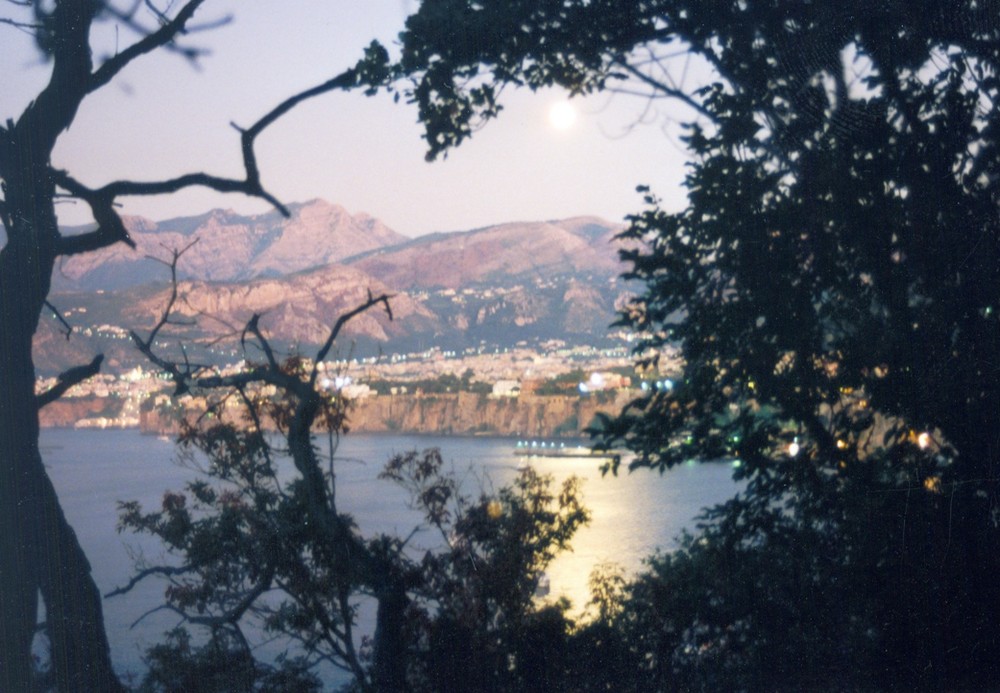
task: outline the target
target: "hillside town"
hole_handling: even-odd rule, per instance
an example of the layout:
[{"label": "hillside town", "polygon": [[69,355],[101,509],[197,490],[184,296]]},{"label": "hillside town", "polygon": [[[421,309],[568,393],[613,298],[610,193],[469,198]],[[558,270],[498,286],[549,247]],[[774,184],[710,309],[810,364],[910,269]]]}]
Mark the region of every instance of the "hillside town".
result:
[{"label": "hillside town", "polygon": [[[628,397],[630,392],[656,381],[656,375],[636,376],[627,347],[600,349],[586,346],[571,346],[553,339],[538,350],[527,346],[489,350],[483,347],[459,353],[433,348],[419,353],[324,361],[316,368],[320,374],[319,386],[352,402],[357,412],[361,412],[360,430],[402,430],[385,421],[364,423],[363,411],[376,408],[372,401],[395,399],[401,407],[419,407],[436,398],[456,398],[462,392],[475,394],[476,399],[462,399],[462,408],[474,410],[466,413],[475,418],[476,404],[492,400],[532,402],[534,407],[566,406],[567,401],[600,400],[603,405]],[[172,396],[173,386],[165,374],[140,365],[117,374],[103,373],[71,388],[61,400],[41,410],[42,426],[75,428],[141,428],[151,433],[163,433],[168,427],[156,413],[175,412],[170,421],[176,424],[177,412],[198,413],[206,410],[208,403],[205,395],[187,395],[177,400]],[[578,419],[574,425],[546,431],[546,426],[532,432],[545,435],[578,435],[589,422]],[[660,374],[677,374],[680,364],[676,354],[665,354],[661,360]],[[244,360],[217,369],[216,372],[225,376],[249,367]],[[56,383],[55,377],[37,379],[37,390],[42,393]],[[405,432],[447,433],[455,430],[421,430],[420,426],[410,427]],[[565,418],[547,429],[558,428]],[[492,431],[498,433],[515,433],[520,431]]]}]

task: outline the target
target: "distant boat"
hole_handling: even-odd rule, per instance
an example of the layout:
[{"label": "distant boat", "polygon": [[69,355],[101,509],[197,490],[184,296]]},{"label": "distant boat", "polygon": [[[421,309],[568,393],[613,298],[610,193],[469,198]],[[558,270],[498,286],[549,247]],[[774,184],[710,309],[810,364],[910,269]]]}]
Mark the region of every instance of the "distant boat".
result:
[{"label": "distant boat", "polygon": [[567,445],[563,442],[552,442],[532,440],[533,441],[518,441],[514,450],[515,456],[563,458],[574,457],[596,458],[601,459],[614,457],[614,453],[606,451],[598,451],[583,445]]}]

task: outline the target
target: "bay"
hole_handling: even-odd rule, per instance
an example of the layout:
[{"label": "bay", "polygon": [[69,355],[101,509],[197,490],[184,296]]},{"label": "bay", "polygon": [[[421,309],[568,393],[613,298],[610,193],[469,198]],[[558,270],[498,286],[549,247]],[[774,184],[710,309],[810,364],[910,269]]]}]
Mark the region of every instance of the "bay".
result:
[{"label": "bay", "polygon": [[[551,589],[548,599],[566,597],[572,602],[574,614],[580,614],[589,599],[588,578],[594,565],[612,560],[631,574],[642,568],[642,560],[658,549],[670,550],[682,529],[691,527],[702,508],[730,498],[736,490],[728,464],[682,465],[662,475],[646,471],[602,478],[598,461],[586,457],[530,458],[537,471],[553,475],[557,483],[573,474],[581,478],[584,504],[592,512],[592,520],[574,538],[572,551],[560,555],[547,570]],[[42,455],[68,518],[90,560],[97,585],[103,594],[129,581],[137,556],[152,564],[169,561],[159,544],[145,537],[116,533],[118,501],[139,500],[147,510],[158,508],[165,490],[179,490],[198,475],[193,469],[178,464],[174,443],[131,430],[89,430],[45,429],[41,437]],[[369,535],[381,532],[407,537],[420,521],[420,515],[407,506],[404,491],[376,477],[392,454],[438,447],[446,464],[463,482],[463,490],[475,497],[481,488],[490,492],[511,481],[525,460],[514,455],[515,439],[349,434],[338,443],[336,458],[338,508],[353,515],[362,533]],[[146,579],[127,594],[104,600],[105,617],[115,665],[122,674],[138,677],[143,670],[142,653],[179,622],[177,615],[161,611],[142,617],[162,602],[164,582]],[[410,542],[417,551],[440,545],[440,538],[429,532],[418,532]]]}]

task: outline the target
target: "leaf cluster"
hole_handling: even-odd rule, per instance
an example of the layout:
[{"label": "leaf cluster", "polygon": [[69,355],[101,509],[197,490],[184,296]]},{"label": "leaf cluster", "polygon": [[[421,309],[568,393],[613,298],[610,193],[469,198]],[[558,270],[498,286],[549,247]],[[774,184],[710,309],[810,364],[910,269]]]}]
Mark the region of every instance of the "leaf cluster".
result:
[{"label": "leaf cluster", "polygon": [[[565,684],[571,623],[565,615],[565,605],[538,606],[536,597],[545,568],[559,552],[569,549],[572,535],[589,520],[589,512],[583,507],[577,478],[569,478],[556,490],[552,478],[525,468],[510,485],[472,499],[462,492],[455,478],[442,472],[441,454],[434,449],[397,455],[390,459],[381,476],[404,487],[430,527],[436,528],[444,542],[441,549],[427,552],[419,563],[421,577],[410,614],[413,637],[413,660],[409,680],[412,690],[523,690],[547,680],[549,691]],[[543,654],[546,649],[563,653],[548,660]]]},{"label": "leaf cluster", "polygon": [[[432,155],[468,137],[474,87],[560,84],[578,93],[639,82],[650,97],[673,100],[687,109],[683,140],[689,152],[686,210],[666,210],[650,190],[622,236],[628,278],[646,287],[619,317],[637,336],[636,362],[654,370],[664,349],[680,348],[685,365],[674,389],[649,391],[597,430],[602,446],[624,445],[636,453],[630,467],[665,471],[690,459],[734,461],[744,489],[738,498],[707,513],[706,525],[682,552],[663,560],[649,582],[674,593],[644,626],[654,633],[672,623],[654,688],[671,687],[670,677],[700,670],[698,688],[809,688],[824,679],[836,686],[936,688],[989,688],[998,680],[995,622],[1000,470],[997,451],[1000,331],[1000,188],[997,183],[1000,40],[993,1],[893,3],[641,2],[465,3],[440,1],[423,6],[403,37],[418,78],[433,86],[418,101],[455,119],[431,118],[428,134]],[[688,90],[666,56],[678,44],[708,68],[700,85]],[[451,48],[445,7],[472,30]],[[495,15],[496,36],[475,22]],[[741,568],[746,564],[768,576],[762,584]],[[791,672],[770,651],[804,666]],[[809,655],[820,652],[837,670]]]}]

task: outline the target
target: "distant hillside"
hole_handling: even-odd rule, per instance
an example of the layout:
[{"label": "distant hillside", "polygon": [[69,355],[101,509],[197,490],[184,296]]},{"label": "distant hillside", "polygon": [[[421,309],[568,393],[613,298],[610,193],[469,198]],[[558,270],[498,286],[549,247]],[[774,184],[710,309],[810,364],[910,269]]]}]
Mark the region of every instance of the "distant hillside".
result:
[{"label": "distant hillside", "polygon": [[231,281],[280,276],[332,263],[378,248],[400,244],[409,240],[366,214],[350,215],[344,208],[321,200],[314,200],[306,203],[289,205],[292,217],[287,219],[276,212],[253,216],[242,216],[231,211],[215,210],[202,215],[155,222],[139,217],[126,217],[125,223],[138,247],[135,251],[120,243],[97,252],[70,257],[60,265],[53,279],[54,291],[114,290],[147,283],[165,275],[163,267],[146,256],[169,257],[171,250],[183,248],[197,238],[197,245],[182,258],[178,268],[181,278],[210,281]]},{"label": "distant hillside", "polygon": [[[241,282],[182,281],[177,288],[181,297],[177,312],[182,317],[199,320],[197,334],[213,339],[231,333],[234,327],[241,328],[255,314],[261,314],[261,327],[282,343],[313,345],[324,342],[337,317],[363,303],[369,291],[374,295],[394,293],[380,282],[354,268],[331,264],[315,269],[279,278],[262,278]],[[386,343],[396,338],[417,334],[432,335],[440,331],[440,319],[406,294],[395,294],[391,301],[392,321],[382,308],[371,310],[349,322],[344,331],[345,340],[362,338],[375,343]],[[122,321],[144,327],[150,326],[159,317],[168,298],[169,289],[165,287],[122,306]]]},{"label": "distant hillside", "polygon": [[[136,218],[127,220],[140,251],[116,246],[100,253],[72,258],[61,267],[52,301],[77,329],[68,341],[60,334],[58,321],[45,321],[36,338],[36,362],[41,372],[52,372],[88,360],[98,351],[106,354],[109,368],[125,368],[141,362],[124,336],[128,329],[149,327],[167,301],[167,269],[143,256],[147,253],[166,258],[170,249],[198,240],[182,260],[179,311],[197,322],[186,337],[206,345],[240,329],[254,312],[262,315],[261,326],[284,348],[299,346],[306,349],[323,340],[338,316],[362,302],[368,291],[392,293],[393,322],[376,310],[352,322],[344,333],[344,345],[356,344],[359,353],[502,346],[556,339],[572,344],[600,345],[608,342],[608,327],[626,292],[613,238],[619,227],[591,217],[536,223],[511,223],[468,231],[406,239],[365,214],[350,215],[339,206],[316,200],[291,207],[294,216],[287,220],[275,213],[246,217],[218,210],[202,215],[156,223]],[[225,363],[239,354],[219,344],[208,357]]]},{"label": "distant hillside", "polygon": [[619,227],[595,218],[585,217],[560,221],[525,223],[511,223],[463,232],[425,236],[401,245],[385,247],[347,261],[396,289],[431,288],[459,288],[475,284],[508,283],[515,280],[533,280],[568,275],[596,275],[608,277],[621,273],[612,239]]}]

